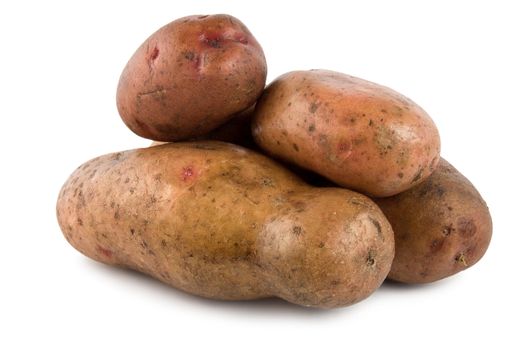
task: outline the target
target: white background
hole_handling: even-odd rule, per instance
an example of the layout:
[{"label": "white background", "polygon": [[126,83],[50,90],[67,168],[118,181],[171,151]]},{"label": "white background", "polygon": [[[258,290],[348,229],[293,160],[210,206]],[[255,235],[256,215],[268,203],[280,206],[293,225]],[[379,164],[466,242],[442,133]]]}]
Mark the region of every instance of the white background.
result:
[{"label": "white background", "polygon": [[[1,231],[0,349],[136,349],[190,348],[265,349],[399,348],[422,349],[525,348],[524,331],[525,298],[524,277],[526,240],[524,190],[526,94],[526,11],[519,6],[522,1],[437,1],[433,3],[421,1],[303,2],[271,1],[177,1],[110,2],[36,1],[1,2],[0,9],[0,148],[2,164],[0,175]],[[392,87],[418,102],[434,119],[442,135],[443,155],[474,183],[487,201],[494,219],[494,234],[490,249],[478,265],[454,277],[427,286],[384,285],[368,299],[352,307],[328,311],[309,310],[277,300],[246,302],[217,302],[190,296],[140,275],[94,263],[71,248],[61,234],[55,218],[55,203],[59,188],[76,166],[100,154],[149,145],[149,141],[137,137],[122,124],[115,106],[115,89],[121,70],[138,45],[157,28],[183,15],[229,13],[243,20],[265,49],[269,70],[268,81],[289,70],[319,68],[338,70]]]}]

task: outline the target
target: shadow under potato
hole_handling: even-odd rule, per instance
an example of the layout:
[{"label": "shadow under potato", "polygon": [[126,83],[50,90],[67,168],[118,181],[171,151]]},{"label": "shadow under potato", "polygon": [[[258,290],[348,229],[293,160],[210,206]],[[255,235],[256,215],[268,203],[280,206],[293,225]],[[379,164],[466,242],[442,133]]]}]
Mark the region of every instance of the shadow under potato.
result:
[{"label": "shadow under potato", "polygon": [[[316,317],[325,317],[336,314],[340,311],[350,309],[351,307],[336,309],[328,309],[310,308],[290,303],[282,299],[275,297],[251,300],[236,301],[211,299],[187,293],[170,286],[150,276],[131,269],[110,266],[87,258],[83,258],[84,262],[89,268],[98,270],[97,272],[135,283],[152,290],[152,292],[163,294],[163,297],[185,302],[199,304],[204,306],[229,312],[235,312],[245,314],[253,314],[254,311],[264,314],[286,314],[300,316],[316,315]],[[352,305],[353,310],[360,306]]]}]

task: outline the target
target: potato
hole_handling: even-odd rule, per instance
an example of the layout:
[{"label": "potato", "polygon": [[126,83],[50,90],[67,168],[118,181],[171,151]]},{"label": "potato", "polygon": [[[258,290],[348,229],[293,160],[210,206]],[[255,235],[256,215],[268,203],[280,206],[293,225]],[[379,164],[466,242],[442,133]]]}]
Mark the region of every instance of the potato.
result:
[{"label": "potato", "polygon": [[223,124],[233,115],[246,109],[255,103],[264,88],[267,70],[264,54],[259,44],[246,27],[237,19],[228,15],[184,17],[168,24],[149,37],[138,49],[128,62],[120,78],[117,91],[117,108],[124,122],[133,132],[143,137],[160,141],[175,141],[203,135]]},{"label": "potato", "polygon": [[340,188],[315,188],[307,185],[281,166],[264,156],[235,145],[212,141],[171,143],[159,146],[110,154],[89,161],[76,170],[62,188],[57,203],[57,217],[64,235],[73,246],[87,256],[104,263],[126,267],[140,271],[187,292],[210,298],[232,300],[254,299],[276,296],[297,304],[321,308],[330,308],[352,304],[370,295],[382,282],[388,273],[394,254],[394,237],[389,223],[376,205],[363,195]]},{"label": "potato", "polygon": [[436,281],[452,275],[474,265],[486,253],[492,234],[492,221],[487,205],[473,185],[467,179],[445,160],[441,159],[437,169],[427,180],[410,190],[389,198],[376,199],[376,203],[380,206],[392,225],[395,235],[395,258],[388,277],[393,280],[409,283],[423,283]]},{"label": "potato", "polygon": [[252,124],[252,131],[256,143],[270,155],[293,163],[322,175],[340,185],[373,196],[382,197],[397,194],[423,181],[431,174],[439,160],[440,146],[439,134],[433,122],[423,109],[407,98],[388,88],[357,78],[326,70],[292,71],[277,78],[266,90],[257,104]]}]

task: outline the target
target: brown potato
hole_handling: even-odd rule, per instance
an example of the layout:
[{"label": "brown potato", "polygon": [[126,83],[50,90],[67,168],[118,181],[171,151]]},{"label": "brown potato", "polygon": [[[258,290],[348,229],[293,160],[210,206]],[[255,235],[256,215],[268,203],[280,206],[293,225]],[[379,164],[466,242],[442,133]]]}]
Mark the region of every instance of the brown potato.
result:
[{"label": "brown potato", "polygon": [[437,169],[426,181],[407,191],[389,198],[375,199],[376,203],[380,206],[392,225],[395,235],[395,246],[396,252],[389,278],[397,281],[409,283],[421,283],[432,282],[455,274],[475,264],[486,253],[492,234],[492,220],[486,204],[474,186],[461,174],[445,160],[441,159]]},{"label": "brown potato", "polygon": [[276,296],[300,305],[327,308],[349,305],[369,296],[382,282],[388,273],[394,254],[394,240],[391,227],[379,208],[365,196],[348,190],[336,188],[316,188],[306,185],[291,173],[267,157],[237,146],[220,142],[175,143],[106,155],[87,162],[74,172],[61,190],[57,205],[57,215],[60,226],[67,240],[82,253],[96,260],[141,271],[187,292],[210,298],[234,300],[262,298]]},{"label": "brown potato", "polygon": [[252,131],[256,143],[273,157],[285,160],[320,174],[342,186],[374,196],[382,197],[397,194],[423,181],[431,174],[439,160],[440,142],[438,131],[429,116],[415,103],[393,90],[361,79],[326,70],[293,71],[277,78],[266,90],[257,104],[252,124]]},{"label": "brown potato", "polygon": [[179,19],[161,28],[147,39],[132,56],[121,75],[117,91],[117,107],[124,122],[132,131],[143,137],[160,141],[174,141],[187,139],[205,134],[224,123],[235,114],[246,109],[255,103],[264,88],[267,70],[264,54],[259,44],[246,27],[237,19],[228,15],[212,15],[210,16],[192,16]]}]

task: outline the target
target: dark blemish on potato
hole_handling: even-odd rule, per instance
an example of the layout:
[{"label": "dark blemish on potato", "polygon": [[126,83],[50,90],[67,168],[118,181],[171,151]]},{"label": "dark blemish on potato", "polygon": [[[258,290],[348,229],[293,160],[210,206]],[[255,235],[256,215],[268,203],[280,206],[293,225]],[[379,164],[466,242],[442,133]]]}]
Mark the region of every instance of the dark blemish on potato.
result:
[{"label": "dark blemish on potato", "polygon": [[340,153],[348,151],[350,148],[350,144],[348,142],[344,141],[342,142],[340,142],[337,147],[338,152],[340,152]]},{"label": "dark blemish on potato", "polygon": [[333,280],[329,283],[333,286],[336,286],[342,283],[341,282],[340,280]]},{"label": "dark blemish on potato", "polygon": [[185,51],[183,54],[184,58],[188,60],[193,61],[195,57],[195,53],[190,51]]},{"label": "dark blemish on potato", "polygon": [[443,238],[441,239],[437,239],[433,240],[430,246],[430,251],[432,254],[436,253],[440,250],[441,250],[444,244],[445,240]]},{"label": "dark blemish on potato", "polygon": [[384,236],[382,234],[382,229],[380,223],[374,218],[370,216],[368,217],[371,222],[375,227],[377,231],[377,233],[380,237]]},{"label": "dark blemish on potato", "polygon": [[299,148],[297,144],[295,143],[293,143],[293,147],[296,152],[299,152]]},{"label": "dark blemish on potato", "polygon": [[161,242],[162,247],[166,247],[167,245],[167,244],[166,240],[162,239]]},{"label": "dark blemish on potato", "polygon": [[291,106],[291,102],[287,102],[289,103],[286,105],[290,107]]},{"label": "dark blemish on potato", "polygon": [[296,212],[302,212],[306,210],[306,203],[301,201],[296,201],[292,203],[292,204]]},{"label": "dark blemish on potato", "polygon": [[476,232],[477,228],[473,220],[474,219],[462,217],[457,220],[457,225],[458,231],[460,235],[465,237],[469,237],[473,236]]},{"label": "dark blemish on potato", "polygon": [[465,267],[469,266],[468,265],[466,257],[464,254],[465,253],[460,252],[455,258],[455,261],[458,263],[462,264]]},{"label": "dark blemish on potato", "polygon": [[387,113],[387,110],[383,109],[381,109],[381,113]]},{"label": "dark blemish on potato", "polygon": [[83,220],[81,218],[77,218],[77,223],[79,226],[83,226]]},{"label": "dark blemish on potato", "polygon": [[308,132],[311,133],[315,131],[315,126],[314,124],[310,124],[308,128]]},{"label": "dark blemish on potato", "polygon": [[324,248],[325,247],[325,243],[324,242],[320,242],[318,246],[320,248]]},{"label": "dark blemish on potato", "polygon": [[203,35],[201,37],[201,41],[213,48],[221,48],[221,43],[222,39],[219,35],[215,36]]},{"label": "dark blemish on potato", "polygon": [[192,167],[190,166],[185,166],[187,167],[183,167],[181,175],[181,179],[184,181],[186,181],[194,175],[194,171]]},{"label": "dark blemish on potato", "polygon": [[368,253],[366,260],[366,265],[369,266],[373,266],[375,265],[374,252],[370,250]]},{"label": "dark blemish on potato", "polygon": [[130,229],[130,234],[133,236],[135,233],[135,229],[133,228]]},{"label": "dark blemish on potato", "polygon": [[148,245],[144,239],[143,239],[140,244],[143,248],[148,248]]},{"label": "dark blemish on potato", "polygon": [[124,182],[125,184],[129,183],[130,179],[131,178],[127,177],[126,178]]},{"label": "dark blemish on potato", "polygon": [[158,182],[161,180],[162,176],[162,174],[160,173],[158,173],[154,175],[154,180]]},{"label": "dark blemish on potato", "polygon": [[451,211],[454,209],[450,206],[449,206],[446,208],[450,211]]},{"label": "dark blemish on potato", "polygon": [[112,258],[113,254],[113,252],[109,249],[103,248],[102,246],[98,245],[97,244],[96,248],[98,252],[102,254],[106,257],[108,258]]},{"label": "dark blemish on potato", "polygon": [[81,189],[78,193],[78,201],[77,208],[81,208],[86,206],[86,201],[82,191]]},{"label": "dark blemish on potato", "polygon": [[266,187],[272,187],[274,185],[272,179],[268,178],[263,178],[262,181],[262,185]]},{"label": "dark blemish on potato", "polygon": [[150,255],[155,256],[155,254],[150,248],[148,251],[149,256]]},{"label": "dark blemish on potato", "polygon": [[303,231],[302,227],[298,226],[294,226],[292,232],[296,235],[300,235],[304,232]]},{"label": "dark blemish on potato", "polygon": [[450,224],[446,226],[445,225],[442,231],[442,233],[444,236],[448,236],[455,231],[455,229],[452,224]]},{"label": "dark blemish on potato", "polygon": [[118,210],[114,212],[114,218],[115,220],[119,220],[120,218],[120,214]]},{"label": "dark blemish on potato", "polygon": [[157,46],[156,45],[150,54],[149,60],[152,61],[153,61],[158,58],[159,54],[159,50]]},{"label": "dark blemish on potato", "polygon": [[419,169],[416,174],[411,181],[411,184],[416,182],[420,180],[422,176],[423,172],[423,168],[419,168]]},{"label": "dark blemish on potato", "polygon": [[400,171],[397,175],[401,180],[404,176],[405,175],[401,172]]},{"label": "dark blemish on potato", "polygon": [[[370,118],[369,121],[368,125],[371,126],[373,125],[373,122]],[[365,116],[364,114],[363,116]]]},{"label": "dark blemish on potato", "polygon": [[118,153],[113,154],[111,158],[113,160],[120,160],[122,156],[122,152],[118,152]]},{"label": "dark blemish on potato", "polygon": [[311,113],[315,113],[317,110],[319,106],[319,104],[317,104],[314,102],[312,102],[309,107],[309,112]]}]

